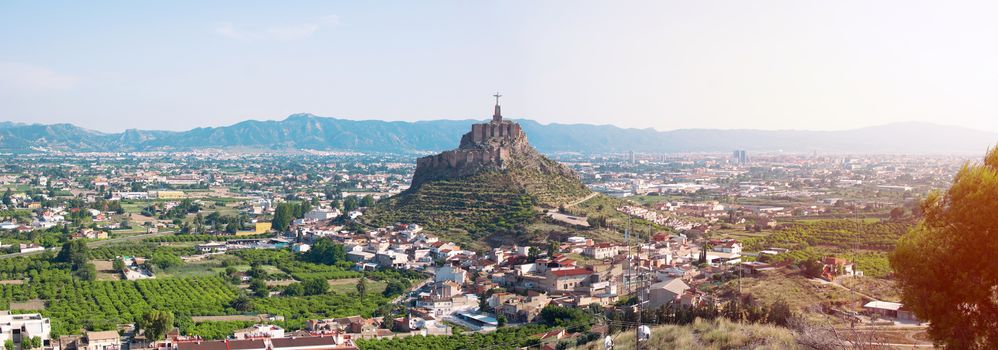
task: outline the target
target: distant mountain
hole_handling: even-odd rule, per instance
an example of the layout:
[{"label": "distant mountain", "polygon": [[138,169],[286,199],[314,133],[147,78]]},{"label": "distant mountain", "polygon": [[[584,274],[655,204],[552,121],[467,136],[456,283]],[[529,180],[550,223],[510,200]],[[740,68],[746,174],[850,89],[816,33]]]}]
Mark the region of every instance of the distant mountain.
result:
[{"label": "distant mountain", "polygon": [[[199,128],[181,132],[136,130],[132,129],[119,133],[103,133],[68,124],[27,124],[0,122],[0,152],[22,152],[34,150],[75,151],[120,151],[185,150],[205,148],[249,148],[274,150],[301,149],[412,153],[436,152],[453,148],[456,141],[474,120],[440,120],[413,122],[361,121],[321,117],[308,114],[295,114],[281,121],[246,121],[228,126]],[[658,131],[651,129],[628,129],[607,125],[567,124],[542,124],[529,120],[518,120],[533,146],[542,152],[725,152],[734,150],[844,153],[981,153],[998,142],[998,133],[981,131],[968,128],[911,122],[840,131],[682,129],[670,131]]]}]

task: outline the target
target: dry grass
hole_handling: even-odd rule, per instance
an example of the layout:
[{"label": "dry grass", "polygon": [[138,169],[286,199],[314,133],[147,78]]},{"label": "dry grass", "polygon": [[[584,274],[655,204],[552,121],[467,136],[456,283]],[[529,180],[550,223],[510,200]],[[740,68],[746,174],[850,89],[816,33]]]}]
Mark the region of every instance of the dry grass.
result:
[{"label": "dry grass", "polygon": [[33,299],[27,301],[21,302],[17,302],[11,301],[9,305],[11,310],[41,310],[45,309],[45,304],[43,300],[37,299]]},{"label": "dry grass", "polygon": [[266,321],[268,315],[233,315],[211,316],[195,316],[191,317],[192,321],[196,323],[200,322],[219,321],[242,321],[259,322]]},{"label": "dry grass", "polygon": [[[802,313],[805,318],[814,321],[829,321],[842,322],[837,318],[830,318],[820,312],[828,308],[837,308],[853,310],[860,310],[862,303],[862,298],[848,291],[834,285],[817,283],[806,278],[799,274],[781,271],[774,271],[751,277],[742,278],[742,294],[751,296],[754,303],[758,305],[768,305],[780,300],[784,301],[796,312]],[[738,290],[738,283],[737,278],[723,286],[727,293],[737,294]]]},{"label": "dry grass", "polygon": [[855,291],[875,297],[880,300],[885,301],[900,302],[900,292],[895,282],[890,280],[868,277],[846,277],[838,280],[839,283],[848,288]]},{"label": "dry grass", "polygon": [[[669,325],[654,327],[652,331],[652,338],[642,347],[648,349],[696,349],[701,350],[724,349],[797,349],[798,345],[792,332],[788,329],[770,325],[750,324],[738,324],[723,319],[712,321],[698,320],[692,324],[683,326]],[[614,350],[629,350],[634,349],[634,333],[629,331],[614,336]],[[584,345],[575,349],[584,350],[603,350],[603,344],[601,340]]]},{"label": "dry grass", "polygon": [[94,264],[97,271],[97,275],[96,279],[102,281],[117,280],[121,280],[121,274],[113,270],[113,264],[112,260],[93,260],[90,262]]},{"label": "dry grass", "polygon": [[[338,279],[328,280],[330,287],[330,291],[332,291],[341,294],[346,294],[352,292],[356,292],[356,286],[360,278],[350,278],[348,279]],[[386,288],[387,284],[386,282],[369,279],[366,281],[368,293],[383,293]]]}]

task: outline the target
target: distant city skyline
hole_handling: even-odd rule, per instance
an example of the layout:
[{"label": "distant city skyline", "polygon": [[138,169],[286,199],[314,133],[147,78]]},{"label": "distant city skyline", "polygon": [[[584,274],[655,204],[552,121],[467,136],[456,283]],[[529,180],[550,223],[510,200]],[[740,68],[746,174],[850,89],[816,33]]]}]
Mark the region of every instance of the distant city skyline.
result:
[{"label": "distant city skyline", "polygon": [[0,121],[52,124],[64,122],[109,133],[130,129],[180,130],[229,125],[245,120],[282,120],[294,112],[357,120],[489,119],[497,90],[501,93],[505,117],[549,123],[609,124],[629,128],[652,128],[662,131],[687,128],[841,130],[909,121],[924,122],[998,132],[998,67],[991,63],[998,59],[998,23],[990,19],[998,4],[990,2],[847,1],[820,3],[775,0],[758,2],[726,1],[695,2],[637,1],[380,2],[376,3],[297,1],[279,5],[241,1],[148,3],[120,2],[0,2]]}]

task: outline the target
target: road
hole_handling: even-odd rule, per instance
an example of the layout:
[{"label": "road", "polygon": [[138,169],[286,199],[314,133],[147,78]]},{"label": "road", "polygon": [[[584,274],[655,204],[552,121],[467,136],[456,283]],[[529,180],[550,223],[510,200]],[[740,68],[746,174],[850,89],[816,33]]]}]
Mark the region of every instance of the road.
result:
[{"label": "road", "polygon": [[563,214],[555,211],[551,211],[546,214],[553,219],[570,225],[575,225],[585,227],[590,227],[586,217],[582,217]]},{"label": "road", "polygon": [[[91,248],[113,243],[125,241],[130,241],[156,237],[172,234],[174,232],[158,232],[156,233],[151,233],[129,236],[115,238],[103,240],[91,241],[87,243],[87,246]],[[21,256],[28,256],[40,254],[44,251],[34,251],[36,252],[19,253],[15,253],[0,255],[0,259],[11,258]],[[50,250],[58,250],[60,247],[47,248]]]},{"label": "road", "polygon": [[600,194],[597,192],[592,192],[587,196],[581,199],[565,204],[566,209],[567,208],[575,206],[595,197]]}]

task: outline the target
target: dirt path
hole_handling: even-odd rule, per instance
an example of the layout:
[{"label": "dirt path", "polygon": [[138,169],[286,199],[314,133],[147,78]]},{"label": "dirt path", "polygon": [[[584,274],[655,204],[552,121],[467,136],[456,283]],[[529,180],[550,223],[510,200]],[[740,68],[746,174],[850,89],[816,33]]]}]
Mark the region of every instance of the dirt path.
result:
[{"label": "dirt path", "polygon": [[269,315],[263,314],[257,315],[235,315],[213,316],[192,316],[191,318],[193,322],[224,321],[244,321],[251,322],[266,321]]},{"label": "dirt path", "polygon": [[599,195],[599,193],[597,192],[593,192],[581,199],[565,204],[565,208],[569,208],[582,203]]}]

